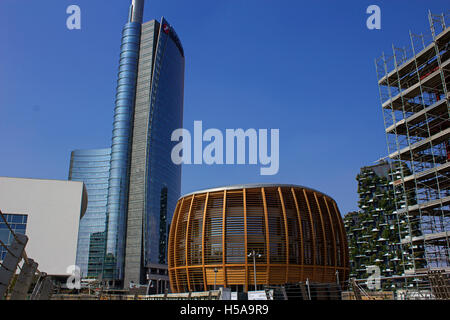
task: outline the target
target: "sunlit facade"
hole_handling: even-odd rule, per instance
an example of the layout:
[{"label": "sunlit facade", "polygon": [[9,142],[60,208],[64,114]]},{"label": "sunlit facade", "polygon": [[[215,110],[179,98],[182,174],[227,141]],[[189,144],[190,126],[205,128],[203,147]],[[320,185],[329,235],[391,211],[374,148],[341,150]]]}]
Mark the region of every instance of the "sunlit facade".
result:
[{"label": "sunlit facade", "polygon": [[85,214],[80,223],[78,235],[77,252],[76,264],[81,268],[81,277],[94,278],[98,278],[103,275],[103,267],[105,254],[106,236],[105,238],[106,224],[106,208],[111,155],[111,148],[104,149],[78,150],[72,151],[69,172],[69,180],[84,182],[88,195],[88,206]]},{"label": "sunlit facade", "polygon": [[344,225],[337,204],[332,198],[318,191],[306,187],[291,185],[258,184],[233,186],[200,191],[184,196],[178,202],[171,225],[168,251],[170,284],[173,292],[204,291],[219,287],[227,287],[235,291],[251,291],[255,285],[260,289],[265,285],[276,285],[306,281],[321,283],[335,283],[338,278],[340,282],[348,281],[349,271],[348,251]]},{"label": "sunlit facade", "polygon": [[[66,277],[70,275],[70,267],[76,265],[76,259],[79,225],[86,213],[88,202],[88,195],[85,183],[78,181],[0,177],[0,209],[6,219],[7,224],[0,216],[0,240],[7,246],[13,243],[13,237],[7,225],[17,234],[24,234],[29,238],[26,247],[26,256],[38,263],[39,270],[53,276]],[[5,256],[6,250],[0,245],[0,262]]]},{"label": "sunlit facade", "polygon": [[137,81],[137,86],[130,154],[129,191],[127,210],[127,221],[124,286],[131,281],[135,283],[146,283],[147,271],[158,265],[166,265],[168,226],[181,191],[181,166],[175,165],[171,160],[171,151],[174,145],[170,137],[174,130],[182,127],[184,82],[184,51],[175,32],[164,18],[160,22],[153,20],[142,25]]},{"label": "sunlit facade", "polygon": [[176,142],[171,141],[172,131],[183,127],[184,74],[185,66],[184,51],[180,41],[172,26],[163,18],[159,21],[153,20],[143,23],[142,19],[144,4],[144,0],[133,0],[130,8],[128,20],[123,29],[116,94],[110,158],[108,172],[98,176],[106,187],[106,199],[102,198],[105,211],[103,227],[99,220],[98,228],[91,228],[91,222],[86,222],[80,230],[80,266],[84,275],[95,275],[89,271],[89,266],[101,266],[97,259],[91,260],[90,250],[96,252],[95,256],[102,252],[96,250],[104,245],[102,272],[102,278],[114,287],[128,288],[132,283],[147,283],[155,274],[167,276],[157,278],[163,282],[168,281],[167,272],[167,247],[168,229],[181,189],[181,166],[174,164],[171,159],[171,151]]}]

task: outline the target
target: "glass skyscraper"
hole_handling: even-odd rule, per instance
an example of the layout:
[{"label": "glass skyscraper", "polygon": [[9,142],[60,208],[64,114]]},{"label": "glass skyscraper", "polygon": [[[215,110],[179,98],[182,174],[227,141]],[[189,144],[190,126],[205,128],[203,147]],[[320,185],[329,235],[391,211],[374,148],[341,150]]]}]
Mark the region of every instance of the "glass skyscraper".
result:
[{"label": "glass skyscraper", "polygon": [[105,149],[79,150],[73,151],[71,155],[69,174],[69,180],[84,182],[88,195],[88,205],[85,214],[80,222],[78,237],[76,264],[80,267],[82,277],[93,278],[103,277],[103,267],[105,256],[105,248],[106,240],[105,236],[106,226],[106,210],[108,190],[108,184],[111,156],[111,148]]},{"label": "glass skyscraper", "polygon": [[[128,20],[123,29],[114,114],[110,167],[107,182],[106,219],[103,231],[99,229],[92,233],[90,243],[100,243],[104,232],[105,245],[103,269],[103,279],[110,280],[127,288],[131,282],[138,283],[146,283],[149,269],[154,269],[166,264],[168,228],[181,190],[181,166],[173,164],[171,160],[171,150],[175,143],[171,141],[171,135],[174,130],[182,127],[184,90],[184,72],[185,64],[184,53],[180,40],[171,25],[163,18],[142,23],[144,0],[133,0],[129,12]],[[86,241],[82,246],[86,252],[90,251]]]}]

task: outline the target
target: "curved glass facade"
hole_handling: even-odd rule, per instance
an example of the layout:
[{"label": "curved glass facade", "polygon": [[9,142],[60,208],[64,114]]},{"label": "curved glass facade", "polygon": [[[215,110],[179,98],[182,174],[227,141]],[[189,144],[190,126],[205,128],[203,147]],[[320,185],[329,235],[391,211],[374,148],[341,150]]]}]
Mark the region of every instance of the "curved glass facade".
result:
[{"label": "curved glass facade", "polygon": [[[77,263],[81,268],[84,277],[96,274],[101,270],[103,279],[112,282],[112,286],[121,286],[128,287],[129,282],[141,283],[146,282],[146,270],[158,268],[165,269],[167,250],[168,222],[171,218],[181,191],[181,167],[172,163],[171,151],[176,142],[171,142],[171,135],[174,130],[182,127],[185,64],[183,48],[174,30],[163,17],[160,22],[153,20],[142,25],[143,0],[134,0],[130,8],[128,21],[123,29],[116,95],[111,149],[100,150],[79,150],[72,153],[70,179],[84,181],[88,187],[89,203],[86,219],[82,220],[80,229],[79,252]],[[102,251],[104,259],[96,272],[90,270],[98,260],[90,260],[91,253],[101,247]],[[107,152],[109,157],[106,161],[109,165],[91,166],[96,160],[82,160],[86,158],[105,157]],[[94,181],[103,187],[101,195],[89,192],[89,183]],[[102,207],[98,212],[90,214],[95,206]]]},{"label": "curved glass facade", "polygon": [[103,273],[103,265],[106,240],[105,236],[106,220],[106,212],[111,153],[111,148],[105,149],[77,150],[72,152],[71,157],[69,175],[69,180],[84,182],[88,195],[88,205],[85,214],[80,222],[79,228],[77,250],[76,264],[80,267],[82,277],[96,278]]},{"label": "curved glass facade", "polygon": [[174,130],[183,126],[184,73],[185,62],[184,55],[177,36],[172,28],[166,33],[168,23],[162,18],[161,29],[157,47],[151,93],[151,116],[148,124],[149,139],[148,137],[146,182],[147,198],[146,210],[147,214],[145,224],[147,236],[144,245],[144,254],[147,263],[155,263],[166,264],[167,230],[167,225],[160,226],[161,221],[171,221],[181,190],[181,166],[173,164],[171,160],[171,151],[175,143],[171,141],[171,135]]},{"label": "curved glass facade", "polygon": [[145,281],[145,271],[153,265],[166,264],[168,227],[167,222],[171,220],[181,189],[181,167],[172,163],[171,158],[171,151],[175,143],[171,141],[171,135],[174,130],[182,127],[184,84],[184,54],[179,39],[166,20],[162,18],[161,22],[153,21],[144,24],[142,28],[134,120],[131,153],[130,182],[130,189],[128,201],[128,210],[124,284],[126,287],[131,280],[136,283]]},{"label": "curved glass facade", "polygon": [[123,260],[125,240],[125,231],[129,177],[128,173],[130,154],[130,148],[132,132],[132,122],[136,90],[137,69],[139,56],[140,35],[141,31],[141,24],[136,22],[128,22],[124,27],[123,31],[117,87],[111,153],[111,162],[107,208],[107,238],[105,272],[105,277],[109,279],[120,279],[123,275]]}]

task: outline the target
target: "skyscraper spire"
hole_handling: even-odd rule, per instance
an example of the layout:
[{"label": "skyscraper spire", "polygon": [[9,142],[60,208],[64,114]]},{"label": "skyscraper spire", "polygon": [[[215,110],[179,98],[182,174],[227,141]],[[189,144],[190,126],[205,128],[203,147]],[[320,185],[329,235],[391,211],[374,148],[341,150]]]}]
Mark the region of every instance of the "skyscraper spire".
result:
[{"label": "skyscraper spire", "polygon": [[132,0],[132,3],[130,11],[130,22],[134,22],[141,23],[143,22],[143,16],[144,6],[145,0]]},{"label": "skyscraper spire", "polygon": [[[167,221],[171,220],[181,189],[181,167],[171,161],[171,144],[164,137],[170,137],[173,131],[182,127],[184,84],[184,68],[185,62],[182,46],[174,30],[170,33],[165,32],[164,25],[170,26],[163,18],[160,23],[155,20],[148,21],[145,28],[142,27],[145,0],[132,0],[127,21],[123,28],[114,113],[107,201],[106,202],[106,249],[102,275],[104,280],[112,281],[115,285],[127,288],[133,283],[148,283],[147,276],[151,270],[151,265],[163,265],[166,260]],[[153,65],[148,58],[140,59],[141,53],[144,57],[150,55],[158,62],[153,71]],[[147,43],[141,50],[141,39]],[[166,55],[171,58],[165,59]]]}]

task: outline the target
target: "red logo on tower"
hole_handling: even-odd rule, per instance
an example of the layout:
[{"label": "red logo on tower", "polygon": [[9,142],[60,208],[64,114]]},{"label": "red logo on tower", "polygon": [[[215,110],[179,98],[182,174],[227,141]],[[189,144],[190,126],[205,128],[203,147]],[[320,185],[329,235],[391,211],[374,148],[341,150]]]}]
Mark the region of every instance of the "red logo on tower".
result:
[{"label": "red logo on tower", "polygon": [[170,29],[170,27],[166,24],[164,24],[163,26],[163,30],[167,35],[169,33]]}]

